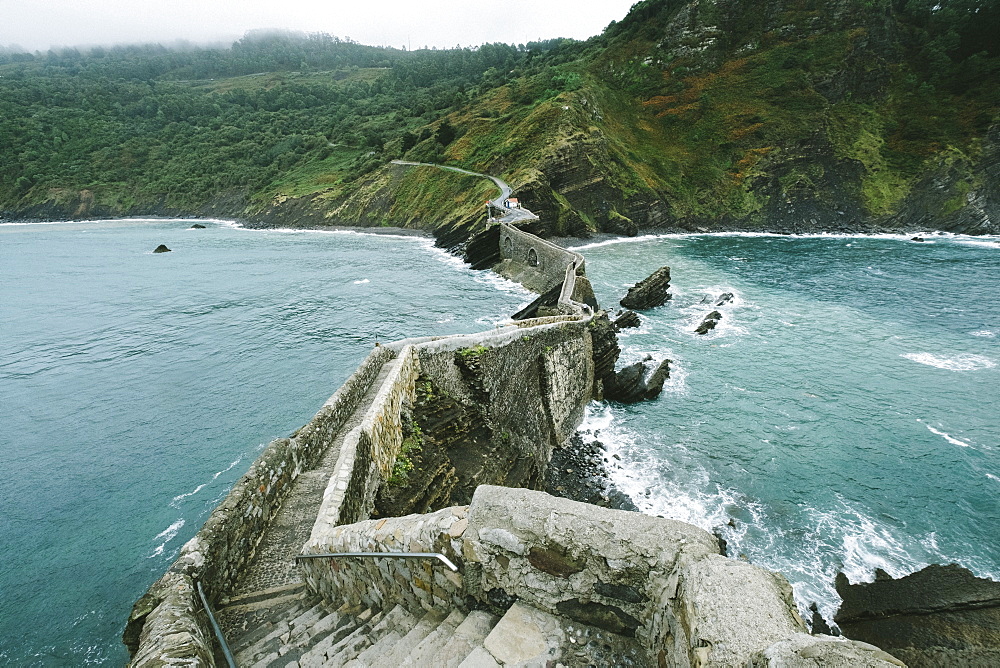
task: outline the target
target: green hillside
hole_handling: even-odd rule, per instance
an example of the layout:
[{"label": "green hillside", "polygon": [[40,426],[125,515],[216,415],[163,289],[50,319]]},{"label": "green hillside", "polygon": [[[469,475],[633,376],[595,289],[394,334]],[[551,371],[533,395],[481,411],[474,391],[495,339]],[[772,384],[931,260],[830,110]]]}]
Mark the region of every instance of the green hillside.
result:
[{"label": "green hillside", "polygon": [[486,45],[477,49],[410,52],[367,47],[322,36],[249,36],[228,50],[172,51],[158,48],[0,56],[0,208],[8,217],[137,213],[209,213],[238,217],[253,225],[386,225],[471,231],[482,224],[482,202],[494,192],[489,182],[438,170],[389,166],[391,158],[451,164],[504,177],[553,233],[634,232],[638,229],[817,231],[940,228],[973,233],[1000,232],[1000,42],[1000,7],[986,0],[911,1],[859,0],[683,1],[645,0],[589,42],[558,40],[524,46]]}]

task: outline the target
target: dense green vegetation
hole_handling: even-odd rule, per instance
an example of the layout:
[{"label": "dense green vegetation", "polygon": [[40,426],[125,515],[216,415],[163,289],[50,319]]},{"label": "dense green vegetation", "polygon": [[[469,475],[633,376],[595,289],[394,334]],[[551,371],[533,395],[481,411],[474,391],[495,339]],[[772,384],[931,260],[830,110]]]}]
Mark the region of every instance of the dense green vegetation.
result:
[{"label": "dense green vegetation", "polygon": [[418,136],[421,128],[449,110],[466,103],[468,97],[532,53],[529,49],[497,44],[471,49],[411,52],[364,46],[326,36],[262,35],[244,38],[227,50],[207,49],[180,51],[151,47],[57,51],[42,55],[10,54],[0,60],[0,207],[15,209],[50,198],[52,193],[91,190],[101,204],[123,209],[159,203],[175,208],[194,208],[219,194],[233,191],[257,195],[276,189],[295,195],[316,186],[348,181],[384,161],[383,147],[394,142],[400,148]]},{"label": "dense green vegetation", "polygon": [[451,164],[505,176],[556,231],[633,230],[638,225],[774,228],[784,206],[808,205],[792,217],[846,214],[865,226],[889,219],[915,197],[914,186],[933,172],[943,174],[944,195],[924,207],[943,217],[963,209],[969,193],[982,186],[983,140],[1000,110],[1000,10],[995,0],[748,0],[691,4],[684,0],[642,0],[628,15],[588,42],[558,40],[521,46],[494,44],[472,49],[405,51],[364,46],[323,35],[250,35],[227,49],[140,47],[0,55],[0,209],[19,215],[60,210],[70,215],[208,210],[281,224],[342,222],[430,227],[468,225],[477,219],[491,185],[444,171],[386,167],[392,158]]}]

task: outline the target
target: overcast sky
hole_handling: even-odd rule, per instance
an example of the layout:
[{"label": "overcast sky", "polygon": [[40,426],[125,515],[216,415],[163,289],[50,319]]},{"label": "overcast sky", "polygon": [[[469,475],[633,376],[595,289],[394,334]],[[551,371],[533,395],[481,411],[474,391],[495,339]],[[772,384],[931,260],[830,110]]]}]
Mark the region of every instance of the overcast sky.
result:
[{"label": "overcast sky", "polygon": [[252,29],[286,29],[326,33],[372,45],[423,47],[473,46],[488,42],[523,43],[541,38],[566,37],[584,39],[602,31],[613,20],[621,19],[636,0],[514,0],[487,2],[483,0],[39,0],[0,0],[0,46],[19,46],[31,51],[45,50],[53,46],[77,46],[186,41],[198,43],[223,41],[230,42]]}]

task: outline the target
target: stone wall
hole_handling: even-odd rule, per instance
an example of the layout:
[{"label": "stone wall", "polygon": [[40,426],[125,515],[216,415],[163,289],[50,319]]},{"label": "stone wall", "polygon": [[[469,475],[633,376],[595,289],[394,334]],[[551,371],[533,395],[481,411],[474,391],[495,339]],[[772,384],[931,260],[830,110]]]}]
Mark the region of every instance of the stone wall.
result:
[{"label": "stone wall", "polygon": [[312,531],[310,542],[325,538],[338,525],[361,521],[370,516],[378,486],[389,476],[402,442],[401,414],[403,406],[413,401],[415,380],[419,374],[419,360],[411,346],[403,346],[387,376],[360,425],[347,434],[333,475],[324,494],[324,499]]},{"label": "stone wall", "polygon": [[463,548],[465,582],[468,593],[481,602],[516,597],[542,610],[616,633],[637,637],[648,648],[650,665],[673,666],[901,665],[890,656],[872,646],[834,638],[809,636],[793,602],[791,587],[783,576],[718,554],[718,543],[711,534],[686,523],[630,512],[605,509],[528,490],[480,486],[469,508]]},{"label": "stone wall", "polygon": [[435,560],[415,563],[405,559],[318,559],[309,566],[308,585],[333,603],[356,602],[387,608],[399,603],[415,611],[434,608],[505,607],[517,599],[548,613],[638,639],[647,650],[649,666],[773,666],[810,665],[887,667],[902,664],[874,646],[839,638],[809,635],[792,602],[790,584],[780,575],[719,555],[716,538],[693,525],[631,512],[606,509],[529,490],[480,485],[470,506],[444,509],[433,514],[369,521],[339,527],[322,543],[310,545],[311,552],[382,551],[441,552],[460,567],[457,575]]},{"label": "stone wall", "polygon": [[[388,609],[399,602],[412,611],[437,609],[446,610],[465,607],[465,589],[461,573],[453,572],[437,559],[371,558],[348,558],[338,559],[316,558],[301,561],[303,573],[309,589],[320,593],[327,601],[348,601],[377,609]],[[467,523],[467,507],[453,507],[420,517],[419,521],[414,521],[414,516],[365,521],[352,525],[332,528],[321,540],[310,541],[308,551],[313,553],[366,552],[436,552],[444,555],[456,564],[461,562],[461,537]]]},{"label": "stone wall", "polygon": [[[165,575],[134,605],[122,638],[134,656],[133,665],[155,665],[163,653],[182,656],[186,645],[191,656],[201,656],[207,649],[203,643],[213,635],[206,620],[189,612],[202,609],[194,594],[195,582],[200,581],[211,603],[229,589],[254,556],[257,545],[295,478],[318,462],[368,389],[385,363],[396,355],[395,351],[377,346],[347,380],[308,423],[289,438],[278,439],[269,444],[212,514],[196,535],[182,547],[180,554]],[[154,619],[156,633],[143,627]],[[197,626],[201,633],[191,632]]]},{"label": "stone wall", "polygon": [[502,261],[493,269],[498,273],[522,284],[534,292],[543,293],[563,283],[567,266],[573,265],[577,274],[585,274],[585,260],[580,254],[570,251],[509,224],[500,223],[500,253]]}]

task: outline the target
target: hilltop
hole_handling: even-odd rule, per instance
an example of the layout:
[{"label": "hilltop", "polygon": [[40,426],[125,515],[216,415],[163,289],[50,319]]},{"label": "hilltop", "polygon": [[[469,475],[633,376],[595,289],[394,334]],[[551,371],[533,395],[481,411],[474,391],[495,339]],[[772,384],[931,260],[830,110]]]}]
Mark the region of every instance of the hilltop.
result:
[{"label": "hilltop", "polygon": [[358,45],[323,36],[249,36],[226,51],[127,50],[3,57],[0,84],[0,208],[9,217],[148,213],[232,215],[252,225],[390,225],[428,229],[461,237],[485,224],[481,204],[494,193],[487,182],[436,170],[391,167],[390,159],[438,162],[502,176],[554,234],[634,233],[639,229],[691,230],[846,231],[935,228],[968,233],[1000,232],[1000,44],[1000,7],[986,0],[827,0],[716,0],[644,0],[601,35],[585,42],[555,40],[523,46],[488,45],[475,49],[409,52]]}]

